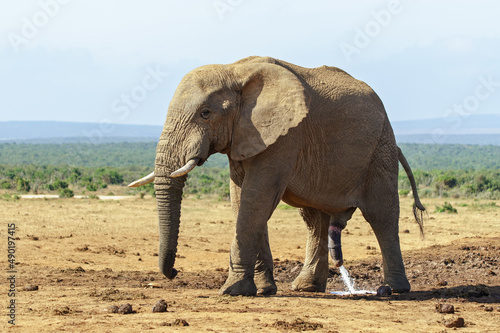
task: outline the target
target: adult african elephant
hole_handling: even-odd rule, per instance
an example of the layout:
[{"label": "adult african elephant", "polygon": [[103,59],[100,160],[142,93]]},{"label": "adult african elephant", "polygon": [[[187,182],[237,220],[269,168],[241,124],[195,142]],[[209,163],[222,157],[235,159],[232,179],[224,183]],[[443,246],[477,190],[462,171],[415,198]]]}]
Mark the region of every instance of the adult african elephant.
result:
[{"label": "adult african elephant", "polygon": [[420,202],[411,170],[397,145],[382,102],[369,86],[335,67],[304,68],[270,57],[249,57],[228,65],[207,65],[189,72],[181,81],[170,103],[166,120],[157,148],[154,172],[129,186],[139,186],[154,180],[159,217],[160,244],[159,267],[167,278],[173,278],[178,272],[173,268],[176,255],[180,218],[182,191],[189,171],[205,162],[211,154],[218,152],[228,155],[230,166],[230,186],[232,206],[237,219],[235,236],[231,247],[229,277],[220,292],[233,295],[275,294],[277,289],[273,277],[273,261],[269,245],[267,223],[280,200],[300,209],[309,230],[304,268],[291,286],[294,290],[325,291],[328,274],[328,251],[338,267],[343,263],[339,234],[358,207],[375,232],[382,252],[385,283],[398,292],[410,291],[410,285],[405,274],[398,236],[399,203],[398,190],[398,160],[402,163],[411,182],[417,212],[425,210]]}]

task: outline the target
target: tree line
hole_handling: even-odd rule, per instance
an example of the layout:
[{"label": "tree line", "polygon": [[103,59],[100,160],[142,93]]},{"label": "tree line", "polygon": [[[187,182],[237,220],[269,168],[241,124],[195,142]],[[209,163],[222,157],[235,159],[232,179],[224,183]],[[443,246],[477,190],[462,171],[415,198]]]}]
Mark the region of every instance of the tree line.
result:
[{"label": "tree line", "polygon": [[[151,172],[154,166],[156,142],[136,142],[134,143],[108,143],[96,145],[84,144],[0,144],[0,189],[18,193],[56,192],[63,196],[72,196],[74,191],[94,193],[111,185],[125,185]],[[400,145],[412,167],[421,197],[476,197],[490,199],[500,199],[500,146],[442,145],[430,145],[404,144]],[[229,172],[227,156],[215,154],[201,167],[195,168],[189,175],[184,193],[199,196],[209,195],[224,199],[229,198]],[[405,173],[401,170],[399,176],[400,195],[410,194],[410,185]],[[135,191],[148,192],[154,195],[154,185],[150,184]]]}]

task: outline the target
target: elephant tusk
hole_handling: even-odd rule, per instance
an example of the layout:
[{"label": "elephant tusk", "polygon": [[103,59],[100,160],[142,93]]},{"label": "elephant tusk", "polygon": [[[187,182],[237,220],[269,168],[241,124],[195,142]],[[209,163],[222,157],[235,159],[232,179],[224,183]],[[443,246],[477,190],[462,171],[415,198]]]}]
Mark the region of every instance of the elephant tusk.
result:
[{"label": "elephant tusk", "polygon": [[148,175],[144,177],[129,184],[128,187],[137,187],[145,185],[154,181],[155,177],[154,171]]},{"label": "elephant tusk", "polygon": [[183,167],[171,173],[170,177],[174,177],[172,178],[183,176],[187,174],[193,169],[194,169],[197,164],[199,163],[199,159],[197,158],[193,158],[195,159],[190,159]]}]

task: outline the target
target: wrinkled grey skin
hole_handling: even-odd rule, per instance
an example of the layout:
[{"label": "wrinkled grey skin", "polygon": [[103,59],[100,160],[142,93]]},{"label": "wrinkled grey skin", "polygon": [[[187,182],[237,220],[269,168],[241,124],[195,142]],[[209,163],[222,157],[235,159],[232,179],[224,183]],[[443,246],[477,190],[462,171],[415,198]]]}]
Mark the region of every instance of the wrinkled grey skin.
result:
[{"label": "wrinkled grey skin", "polygon": [[[280,200],[299,208],[309,231],[304,267],[292,285],[294,290],[325,291],[328,274],[328,229],[337,231],[338,241],[330,240],[331,253],[335,255],[334,245],[340,245],[340,232],[358,207],[373,229],[382,251],[385,282],[398,292],[410,291],[410,285],[405,274],[398,236],[399,203],[398,190],[398,160],[402,162],[412,182],[417,207],[422,210],[410,169],[397,145],[382,102],[369,86],[335,67],[304,68],[268,57],[250,57],[228,65],[209,65],[193,70],[182,79],[170,103],[166,120],[157,148],[154,179],[159,215],[160,245],[159,267],[167,278],[176,276],[174,266],[179,228],[182,191],[187,176],[173,178],[169,175],[195,157],[202,163],[214,152],[227,153],[230,164],[230,185],[232,206],[237,220],[235,236],[231,248],[229,277],[220,291],[225,294],[236,295],[275,294],[276,287],[273,277],[273,262],[268,239],[267,222]],[[337,255],[335,264],[339,266],[343,259]]]}]

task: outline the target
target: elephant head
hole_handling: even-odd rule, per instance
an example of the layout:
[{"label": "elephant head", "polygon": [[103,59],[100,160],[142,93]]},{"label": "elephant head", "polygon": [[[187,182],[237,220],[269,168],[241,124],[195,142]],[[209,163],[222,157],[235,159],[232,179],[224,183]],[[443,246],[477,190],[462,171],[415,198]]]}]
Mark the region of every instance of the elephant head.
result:
[{"label": "elephant head", "polygon": [[299,124],[308,113],[306,91],[300,80],[291,72],[283,67],[271,62],[262,62],[262,58],[251,57],[229,65],[207,65],[191,71],[180,82],[169,105],[167,116],[156,151],[155,170],[148,176],[129,185],[134,186],[143,185],[154,180],[159,218],[160,245],[159,254],[159,267],[167,278],[174,278],[177,271],[173,269],[177,248],[180,218],[182,190],[188,174],[195,166],[203,164],[211,154],[218,152],[227,154],[231,160],[239,161],[250,158],[260,153],[291,129]]}]

